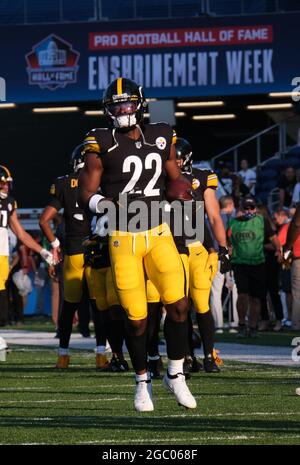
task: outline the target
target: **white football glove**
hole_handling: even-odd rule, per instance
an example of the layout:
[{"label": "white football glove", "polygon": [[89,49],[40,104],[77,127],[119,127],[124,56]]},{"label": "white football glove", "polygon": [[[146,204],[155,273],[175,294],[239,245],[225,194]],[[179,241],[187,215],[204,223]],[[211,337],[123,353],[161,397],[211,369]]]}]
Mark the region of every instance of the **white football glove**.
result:
[{"label": "white football glove", "polygon": [[43,248],[40,252],[41,257],[42,257],[47,264],[51,266],[52,265],[56,265],[56,262],[54,258],[52,253],[47,250]]}]

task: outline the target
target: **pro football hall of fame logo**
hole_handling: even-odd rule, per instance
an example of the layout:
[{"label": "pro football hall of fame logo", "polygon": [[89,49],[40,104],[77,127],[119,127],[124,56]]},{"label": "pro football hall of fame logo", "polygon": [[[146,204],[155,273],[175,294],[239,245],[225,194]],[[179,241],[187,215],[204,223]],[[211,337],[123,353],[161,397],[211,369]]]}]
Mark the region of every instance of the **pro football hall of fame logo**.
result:
[{"label": "pro football hall of fame logo", "polygon": [[54,90],[59,88],[63,88],[68,84],[76,83],[77,77],[77,73],[79,68],[78,63],[80,53],[74,50],[71,44],[54,34],[51,34],[33,47],[31,51],[25,56],[27,64],[27,69],[30,85],[37,85],[42,89]]}]

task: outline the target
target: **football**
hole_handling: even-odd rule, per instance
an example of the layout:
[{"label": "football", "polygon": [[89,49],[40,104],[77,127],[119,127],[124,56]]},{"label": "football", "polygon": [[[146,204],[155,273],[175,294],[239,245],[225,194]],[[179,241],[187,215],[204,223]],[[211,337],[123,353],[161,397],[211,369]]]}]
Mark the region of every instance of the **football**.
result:
[{"label": "football", "polygon": [[179,200],[187,201],[193,199],[192,192],[192,186],[190,182],[186,179],[181,178],[169,182],[166,189],[166,197],[168,201]]}]

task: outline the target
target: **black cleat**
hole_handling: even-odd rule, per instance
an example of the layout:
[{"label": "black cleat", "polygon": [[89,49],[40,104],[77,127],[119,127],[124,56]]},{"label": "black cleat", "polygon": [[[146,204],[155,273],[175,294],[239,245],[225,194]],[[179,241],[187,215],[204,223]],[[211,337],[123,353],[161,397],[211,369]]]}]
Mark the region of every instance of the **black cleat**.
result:
[{"label": "black cleat", "polygon": [[250,328],[249,331],[249,337],[255,339],[259,337],[259,335],[256,328]]},{"label": "black cleat", "polygon": [[183,364],[183,373],[186,379],[190,379],[191,377],[191,371],[192,367],[193,359],[190,355],[186,355],[188,356],[185,356]]},{"label": "black cleat", "polygon": [[205,372],[208,373],[218,373],[221,371],[216,362],[216,360],[214,356],[214,354],[209,354],[208,356],[203,359],[203,367]]},{"label": "black cleat", "polygon": [[190,371],[190,372],[195,373],[196,373],[203,369],[203,367],[201,363],[196,357],[197,356],[193,356],[192,359],[192,365]]},{"label": "black cleat", "polygon": [[186,378],[186,379],[190,379],[191,377],[190,373],[196,373],[203,369],[203,367],[201,363],[199,361],[196,356],[189,356],[191,355],[187,356],[186,355],[183,366],[183,371]]},{"label": "black cleat", "polygon": [[247,327],[244,325],[239,325],[238,328],[238,333],[236,334],[236,338],[240,339],[245,338],[247,338],[248,334],[247,333]]},{"label": "black cleat", "polygon": [[110,362],[108,367],[108,371],[115,372],[128,372],[129,370],[129,366],[126,360],[125,359],[121,359],[115,356],[113,356]]},{"label": "black cleat", "polygon": [[159,359],[155,360],[149,360],[148,363],[148,370],[152,379],[162,379],[161,371],[163,368],[163,364],[160,356]]}]

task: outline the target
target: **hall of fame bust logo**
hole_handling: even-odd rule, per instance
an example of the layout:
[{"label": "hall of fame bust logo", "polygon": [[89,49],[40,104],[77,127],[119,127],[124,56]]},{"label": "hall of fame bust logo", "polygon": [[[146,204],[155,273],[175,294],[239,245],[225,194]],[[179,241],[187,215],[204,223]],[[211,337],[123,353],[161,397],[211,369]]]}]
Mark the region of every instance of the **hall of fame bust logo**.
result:
[{"label": "hall of fame bust logo", "polygon": [[79,68],[78,63],[80,53],[74,50],[71,44],[54,34],[50,34],[50,35],[37,44],[33,46],[32,50],[25,56],[27,64],[27,69],[30,85],[37,85],[42,89],[54,90],[59,88],[63,88],[68,84],[76,83],[77,79],[77,73]]}]

